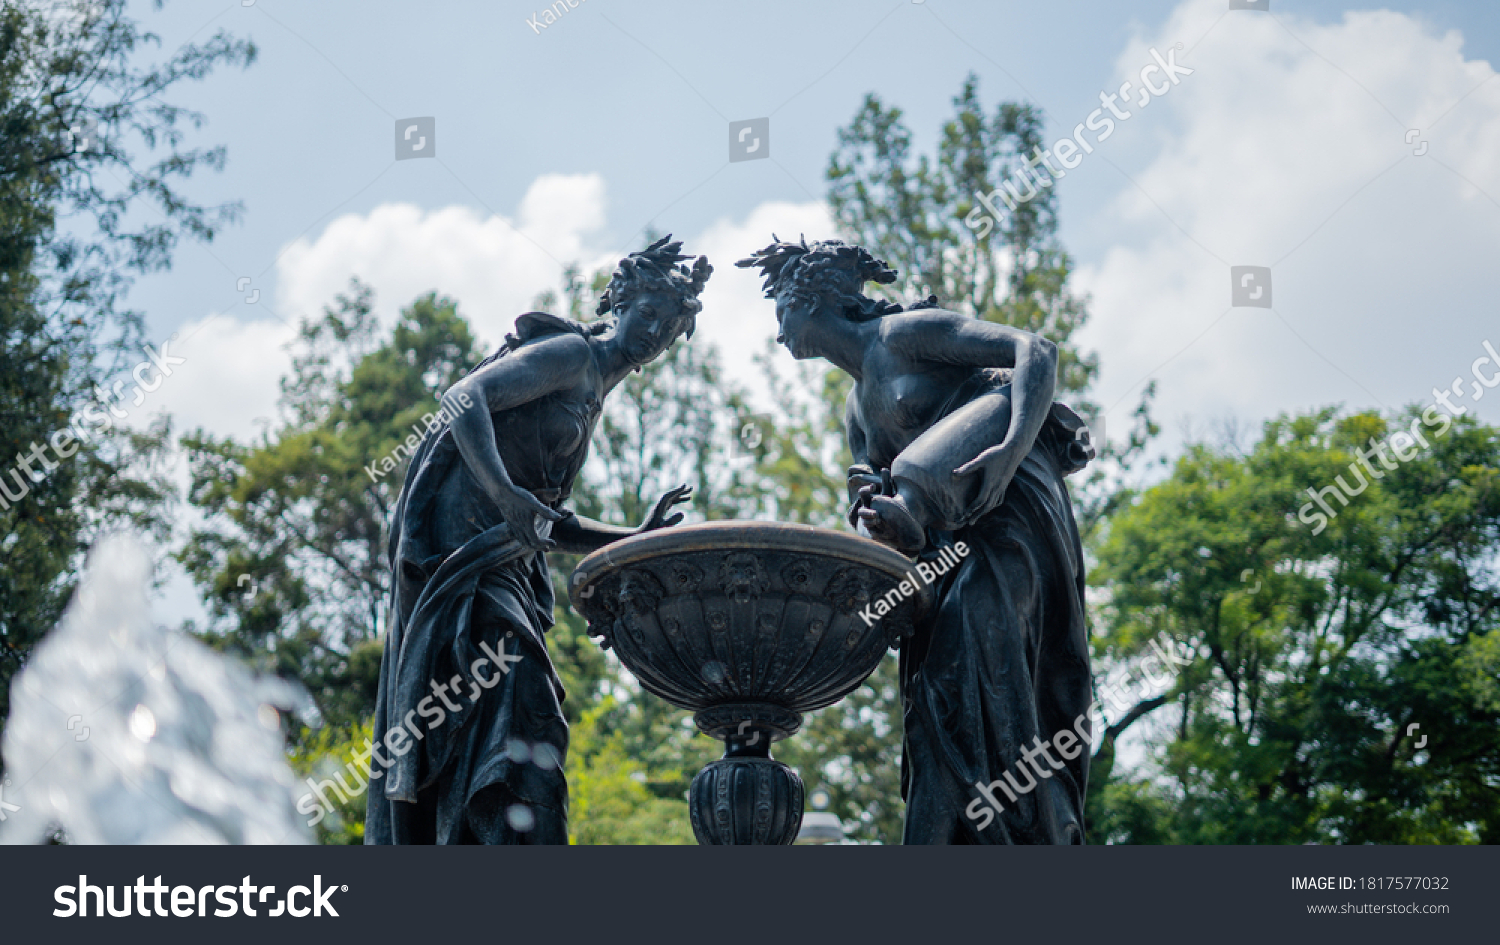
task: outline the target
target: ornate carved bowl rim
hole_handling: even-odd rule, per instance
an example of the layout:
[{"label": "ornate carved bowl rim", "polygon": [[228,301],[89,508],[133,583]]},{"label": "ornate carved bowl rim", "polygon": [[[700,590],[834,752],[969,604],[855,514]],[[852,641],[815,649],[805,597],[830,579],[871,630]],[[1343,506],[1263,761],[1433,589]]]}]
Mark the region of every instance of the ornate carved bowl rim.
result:
[{"label": "ornate carved bowl rim", "polygon": [[[588,586],[611,573],[645,561],[657,561],[678,555],[699,553],[772,552],[781,555],[839,561],[865,566],[885,573],[897,584],[916,572],[914,561],[870,538],[803,524],[756,521],[718,521],[676,526],[626,538],[590,554],[579,563],[570,582],[569,597],[576,611],[587,614],[592,595],[585,596]],[[929,611],[932,597],[931,587],[918,579],[913,601],[917,618]]]}]

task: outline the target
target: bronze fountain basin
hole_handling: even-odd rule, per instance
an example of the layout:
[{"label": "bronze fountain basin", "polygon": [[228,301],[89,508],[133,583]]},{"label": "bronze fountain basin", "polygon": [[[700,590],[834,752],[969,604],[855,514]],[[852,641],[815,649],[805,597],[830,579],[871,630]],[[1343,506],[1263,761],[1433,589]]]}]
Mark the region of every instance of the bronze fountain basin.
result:
[{"label": "bronze fountain basin", "polygon": [[801,714],[831,705],[857,688],[874,670],[887,650],[901,644],[931,604],[931,592],[906,557],[867,538],[811,526],[769,522],[731,521],[681,526],[626,538],[586,557],[572,574],[570,600],[602,647],[612,650],[647,691],[693,713],[701,731],[726,741],[726,754],[696,775],[689,793],[693,832],[701,844],[791,844],[802,819],[802,783],[795,772],[770,756],[771,742],[792,736],[801,726]]}]

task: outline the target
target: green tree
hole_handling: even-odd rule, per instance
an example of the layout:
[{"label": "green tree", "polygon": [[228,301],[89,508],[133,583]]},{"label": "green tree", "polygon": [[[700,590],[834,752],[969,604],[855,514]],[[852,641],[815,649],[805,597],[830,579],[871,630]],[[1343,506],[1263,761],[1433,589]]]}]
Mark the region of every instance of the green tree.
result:
[{"label": "green tree", "polygon": [[452,300],[429,293],[402,310],[386,341],[378,343],[371,291],[357,282],[316,320],[303,323],[293,354],[292,373],[282,381],[281,426],[252,445],[197,432],[182,438],[191,469],[190,500],[204,515],[204,524],[194,530],[178,557],[203,592],[211,620],[204,633],[211,642],[264,670],[300,680],[315,695],[325,716],[336,726],[356,725],[374,709],[389,581],[387,538],[390,513],[399,494],[411,440],[438,409],[437,398],[481,357],[469,329]]},{"label": "green tree", "polygon": [[943,125],[935,157],[911,154],[911,134],[898,107],[887,107],[871,92],[847,127],[841,129],[826,172],[829,202],[842,234],[887,260],[902,276],[888,291],[893,298],[923,298],[933,294],[948,308],[1044,335],[1059,346],[1058,391],[1075,395],[1087,389],[1098,372],[1097,356],[1079,351],[1071,337],[1087,320],[1086,301],[1068,288],[1073,262],[1057,241],[1057,199],[1055,188],[1042,188],[1036,198],[1007,211],[997,199],[990,199],[1002,218],[990,219],[976,197],[997,189],[1043,141],[1041,110],[1028,104],[1004,102],[988,117],[979,102],[977,79],[971,74],[954,100],[955,115]]},{"label": "green tree", "polygon": [[681,782],[682,772],[649,767],[638,753],[629,750],[625,732],[604,725],[604,716],[618,708],[612,696],[586,711],[571,733],[566,772],[569,788],[569,842],[576,844],[690,844],[695,842],[684,800],[658,796],[649,785],[653,782]]},{"label": "green tree", "polygon": [[[219,31],[205,43],[184,45],[163,63],[142,67],[145,52],[159,40],[127,15],[124,0],[21,0],[0,5],[0,362],[0,453],[5,494],[0,503],[0,544],[6,552],[6,577],[0,584],[0,718],[7,714],[10,682],[37,641],[55,624],[73,588],[83,552],[101,530],[125,525],[168,538],[167,503],[172,490],[164,469],[168,432],[165,423],[122,429],[102,408],[128,413],[132,403],[114,404],[112,380],[145,359],[142,315],[124,307],[124,297],[135,276],[167,267],[180,237],[210,240],[238,211],[237,205],[200,207],[178,189],[199,167],[222,168],[224,149],[186,149],[184,128],[202,125],[203,116],[171,104],[167,97],[185,80],[197,80],[220,65],[249,65],[255,47]],[[86,439],[64,438],[61,431],[85,408],[108,420],[81,422]],[[21,458],[51,448],[55,457],[22,463]]]},{"label": "green tree", "polygon": [[[315,812],[309,818],[318,841],[323,844],[340,845],[361,845],[364,841],[364,822],[372,762],[369,750],[373,739],[373,714],[362,722],[349,727],[334,725],[323,726],[301,744],[291,748],[289,761],[299,778],[334,782],[324,789],[323,795],[330,803],[331,809],[314,808],[323,812],[321,818]],[[304,780],[298,790],[299,798],[311,790]]]},{"label": "green tree", "polygon": [[[1145,693],[1110,710],[1090,789],[1090,821],[1095,837],[1120,842],[1253,843],[1440,843],[1500,841],[1500,579],[1500,431],[1461,418],[1441,436],[1419,422],[1417,410],[1388,417],[1330,410],[1268,421],[1260,441],[1246,454],[1230,446],[1191,445],[1165,481],[1147,490],[1109,521],[1092,581],[1108,595],[1100,647],[1127,661],[1146,652],[1149,640],[1169,640],[1193,657],[1164,691]],[[1151,763],[1143,779],[1118,778],[1112,771],[1116,743],[1128,730],[1160,717],[1144,739]],[[1416,422],[1431,445],[1389,469],[1370,449]],[[1351,488],[1370,483],[1346,506],[1327,498],[1337,515],[1318,530],[1318,509],[1306,491],[1332,485],[1340,475]],[[1428,740],[1421,751],[1407,729],[1414,723]],[[1373,465],[1359,470],[1361,451]]]}]

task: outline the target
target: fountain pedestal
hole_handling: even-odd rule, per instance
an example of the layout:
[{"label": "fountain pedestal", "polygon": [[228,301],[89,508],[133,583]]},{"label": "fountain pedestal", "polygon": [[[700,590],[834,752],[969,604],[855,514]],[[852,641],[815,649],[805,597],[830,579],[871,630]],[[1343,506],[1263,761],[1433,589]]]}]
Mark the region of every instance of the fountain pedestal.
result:
[{"label": "fountain pedestal", "polygon": [[859,686],[874,670],[887,649],[903,641],[930,604],[930,590],[905,557],[871,540],[811,526],[758,522],[720,522],[663,529],[619,541],[583,559],[570,582],[571,603],[588,620],[590,635],[614,652],[647,691],[694,713],[699,730],[726,742],[726,753],[695,776],[689,798],[693,829],[700,844],[791,844],[801,823],[803,787],[795,772],[770,756],[771,744],[798,731],[802,713],[832,705]]}]

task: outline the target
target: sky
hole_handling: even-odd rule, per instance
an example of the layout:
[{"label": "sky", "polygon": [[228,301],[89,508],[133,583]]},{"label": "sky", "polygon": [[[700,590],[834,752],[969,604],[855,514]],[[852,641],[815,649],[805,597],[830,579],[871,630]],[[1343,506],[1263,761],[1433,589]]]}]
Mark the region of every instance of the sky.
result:
[{"label": "sky", "polygon": [[[1270,11],[1228,10],[1229,0],[1034,3],[885,0],[745,4],[580,0],[547,26],[537,3],[203,1],[135,11],[162,39],[157,58],[223,28],[256,41],[259,61],[174,90],[170,99],[207,115],[189,143],[227,145],[225,171],[202,174],[186,188],[199,201],[243,200],[244,218],[209,245],[183,243],[171,271],[141,280],[131,298],[158,341],[177,333],[172,354],[186,359],[146,408],[173,414],[176,427],[251,438],[273,417],[293,328],[358,277],[374,287],[383,319],[430,289],[455,297],[487,346],[496,344],[540,291],[559,287],[563,265],[604,266],[636,247],[647,228],[674,235],[715,264],[693,344],[716,344],[732,377],[756,385],[750,358],[774,332],[773,306],[734,261],[778,236],[833,237],[821,181],[837,134],[869,93],[903,110],[918,152],[930,152],[966,74],[974,72],[987,110],[1002,100],[1028,100],[1046,111],[1049,141],[1069,133],[1160,54],[1193,71],[1138,108],[1058,183],[1062,242],[1075,259],[1074,288],[1089,295],[1091,319],[1075,338],[1102,361],[1094,399],[1106,408],[1105,431],[1122,432],[1145,384],[1155,379],[1163,451],[1230,425],[1252,431],[1269,416],[1331,404],[1380,409],[1427,403],[1462,380],[1454,402],[1500,424],[1500,388],[1475,401],[1471,366],[1500,340],[1493,285],[1500,231],[1500,6],[1487,2],[1270,2]],[[1269,267],[1271,307],[1232,307],[1231,271],[1235,266]],[[730,161],[730,122],[769,119],[765,159]],[[416,158],[396,160],[399,128],[431,117],[433,136]],[[194,613],[191,590],[181,578],[168,587],[165,618]]]}]

